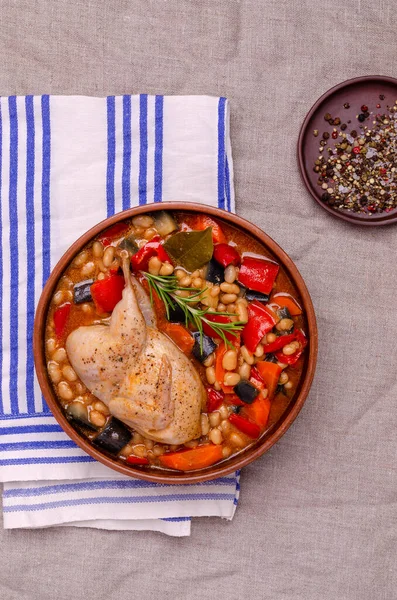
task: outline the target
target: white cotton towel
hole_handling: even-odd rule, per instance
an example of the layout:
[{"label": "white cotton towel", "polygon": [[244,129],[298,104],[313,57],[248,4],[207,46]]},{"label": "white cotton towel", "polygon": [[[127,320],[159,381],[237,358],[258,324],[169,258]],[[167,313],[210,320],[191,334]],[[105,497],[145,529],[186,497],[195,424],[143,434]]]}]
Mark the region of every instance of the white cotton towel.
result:
[{"label": "white cotton towel", "polygon": [[167,96],[129,95],[104,98],[50,96],[2,97],[0,103],[0,361],[1,377],[0,400],[0,480],[4,482],[3,507],[5,528],[67,525],[117,529],[156,530],[172,535],[189,535],[191,516],[219,516],[232,519],[239,495],[239,478],[237,474],[199,485],[183,486],[156,485],[122,476],[92,459],[64,434],[44,403],[34,372],[32,345],[34,313],[42,288],[52,269],[70,244],[89,228],[106,217],[132,206],[170,200],[198,201],[234,212],[233,171],[229,130],[229,109],[227,99],[203,96]]}]

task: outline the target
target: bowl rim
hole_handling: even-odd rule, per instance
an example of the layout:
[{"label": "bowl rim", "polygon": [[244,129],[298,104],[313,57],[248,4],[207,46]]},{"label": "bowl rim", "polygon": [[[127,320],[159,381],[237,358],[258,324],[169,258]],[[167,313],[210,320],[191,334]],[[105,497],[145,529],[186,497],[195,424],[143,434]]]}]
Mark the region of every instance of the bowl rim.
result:
[{"label": "bowl rim", "polygon": [[297,144],[297,155],[299,170],[305,186],[307,190],[320,207],[327,211],[329,214],[353,225],[367,227],[376,227],[393,224],[397,221],[397,212],[377,215],[376,219],[363,217],[352,213],[345,213],[329,206],[321,201],[314,188],[307,173],[305,156],[304,143],[308,126],[312,117],[321,105],[324,102],[335,93],[344,88],[355,84],[359,84],[371,81],[393,84],[397,87],[397,78],[389,76],[377,75],[366,75],[352,78],[341,82],[330,88],[321,95],[312,106],[308,112],[300,128]]},{"label": "bowl rim", "polygon": [[[35,368],[42,393],[53,415],[66,434],[81,448],[91,456],[106,466],[128,476],[157,483],[180,484],[198,483],[224,476],[242,468],[261,456],[271,448],[289,428],[301,410],[309,392],[316,368],[318,347],[318,333],[315,313],[311,298],[303,279],[293,261],[277,243],[254,224],[233,213],[203,204],[183,201],[174,201],[142,205],[125,210],[103,220],[91,228],[74,242],[63,255],[53,269],[43,289],[36,311],[34,324],[33,347]],[[52,295],[60,277],[76,254],[93,238],[101,232],[117,222],[142,214],[156,212],[161,210],[178,211],[201,213],[223,220],[235,226],[256,239],[272,252],[280,262],[297,289],[301,297],[308,327],[308,354],[304,376],[300,381],[300,390],[278,427],[261,444],[259,439],[256,447],[249,447],[240,454],[235,455],[221,463],[210,466],[205,469],[190,472],[146,471],[118,462],[95,448],[88,440],[78,433],[67,419],[53,391],[47,370],[44,345],[46,316]]]}]

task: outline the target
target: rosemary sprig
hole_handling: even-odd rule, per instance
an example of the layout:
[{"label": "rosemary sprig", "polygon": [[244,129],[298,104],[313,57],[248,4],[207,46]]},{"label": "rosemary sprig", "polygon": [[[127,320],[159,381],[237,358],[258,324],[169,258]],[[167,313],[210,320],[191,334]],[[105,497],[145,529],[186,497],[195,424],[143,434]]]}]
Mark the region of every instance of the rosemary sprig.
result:
[{"label": "rosemary sprig", "polygon": [[[206,316],[209,312],[209,308],[201,309],[191,305],[198,303],[201,295],[207,288],[201,289],[186,287],[181,287],[175,275],[155,275],[145,272],[144,275],[149,285],[150,298],[153,305],[153,289],[163,302],[166,310],[167,317],[169,320],[170,313],[170,309],[174,309],[178,306],[182,309],[185,319],[185,325],[193,324],[200,334],[200,347],[202,352],[203,342],[203,323],[208,324],[219,338],[228,346],[233,347],[233,344],[227,338],[225,334],[228,333],[236,337],[246,324],[242,322],[215,323],[209,320]],[[183,297],[176,295],[176,291],[187,291],[192,292],[189,297]],[[231,317],[229,313],[219,312],[215,314]]]}]

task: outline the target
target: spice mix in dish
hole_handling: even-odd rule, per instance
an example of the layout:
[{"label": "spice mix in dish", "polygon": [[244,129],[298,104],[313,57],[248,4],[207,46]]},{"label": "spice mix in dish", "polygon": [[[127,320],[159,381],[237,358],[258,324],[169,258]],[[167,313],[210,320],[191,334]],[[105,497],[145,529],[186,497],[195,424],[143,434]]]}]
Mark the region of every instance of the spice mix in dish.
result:
[{"label": "spice mix in dish", "polygon": [[386,97],[381,93],[378,104],[370,109],[365,103],[359,107],[353,123],[351,120],[343,121],[343,109],[351,108],[348,102],[341,107],[341,117],[326,113],[323,118],[331,127],[322,132],[314,129],[313,136],[321,138],[319,148],[320,153],[313,167],[318,176],[318,184],[323,190],[322,201],[336,209],[369,215],[391,211],[397,207],[397,99],[394,105],[381,106]]}]

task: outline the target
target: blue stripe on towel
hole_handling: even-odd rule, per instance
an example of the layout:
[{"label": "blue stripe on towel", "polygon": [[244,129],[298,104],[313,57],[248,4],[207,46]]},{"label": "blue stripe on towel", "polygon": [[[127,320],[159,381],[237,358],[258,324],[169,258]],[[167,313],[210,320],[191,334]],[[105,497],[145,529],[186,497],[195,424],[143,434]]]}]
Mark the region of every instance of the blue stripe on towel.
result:
[{"label": "blue stripe on towel", "polygon": [[[143,488],[167,488],[170,484],[156,483],[137,479],[123,480],[105,480],[70,483],[64,483],[37,487],[25,488],[13,488],[3,491],[3,497],[19,497],[40,496],[53,494],[111,489],[119,489],[121,490]],[[230,485],[235,482],[235,476],[231,477],[223,477],[216,480],[211,480],[197,485],[205,487],[207,486]]]},{"label": "blue stripe on towel", "polygon": [[57,424],[44,424],[40,425],[33,425],[15,426],[0,428],[0,436],[4,435],[15,434],[38,433],[42,433],[63,432],[62,428]]},{"label": "blue stripe on towel", "polygon": [[0,466],[30,465],[31,464],[60,464],[75,463],[96,462],[95,459],[88,455],[82,456],[63,456],[55,457],[51,456],[45,457],[26,457],[7,459],[0,459]]},{"label": "blue stripe on towel", "polygon": [[227,155],[226,157],[225,166],[226,186],[225,186],[227,205],[227,209],[230,213],[231,211],[231,201],[230,180],[230,174]]},{"label": "blue stripe on towel", "polygon": [[[44,94],[41,98],[42,128],[42,266],[43,286],[44,286],[50,274],[51,268],[51,219],[50,196],[50,179],[51,157],[51,135],[50,112],[50,97]],[[51,413],[42,395],[43,414]]]},{"label": "blue stripe on towel", "polygon": [[148,142],[148,126],[147,122],[148,100],[147,94],[140,94],[140,113],[139,117],[140,139],[139,168],[139,205],[146,204],[147,202],[147,164]]},{"label": "blue stripe on towel", "polygon": [[26,312],[27,316],[26,327],[27,352],[26,359],[26,383],[27,405],[27,413],[35,413],[34,394],[34,365],[32,344],[35,307],[35,262],[33,258],[35,255],[35,221],[34,192],[35,144],[35,130],[34,115],[33,96],[26,96],[25,102],[27,133],[26,162],[26,233],[27,263],[27,284]]},{"label": "blue stripe on towel", "polygon": [[[2,167],[3,145],[3,141],[2,136],[3,132],[2,117],[2,108],[0,102],[0,237],[1,235],[0,242],[0,345],[0,376],[2,376],[3,362],[3,354],[2,350],[3,346],[3,320],[2,316],[3,308],[3,255],[2,246],[3,236],[2,193]],[[0,414],[3,414],[4,410],[2,392],[2,387],[0,384]]]},{"label": "blue stripe on towel", "polygon": [[224,209],[225,207],[225,112],[226,98],[220,97],[218,105],[218,207]]},{"label": "blue stripe on towel", "polygon": [[115,97],[110,95],[107,99],[107,170],[106,189],[107,211],[107,215],[108,217],[114,214],[115,210],[115,152],[116,148],[115,131]]},{"label": "blue stripe on towel", "polygon": [[131,203],[130,190],[131,157],[131,95],[123,95],[123,157],[122,180],[122,208],[125,210],[130,207]]},{"label": "blue stripe on towel", "polygon": [[155,139],[154,162],[154,202],[162,202],[162,188],[163,166],[162,162],[163,158],[163,111],[164,97],[160,95],[156,95],[155,100]]},{"label": "blue stripe on towel", "polygon": [[9,220],[10,224],[9,231],[10,263],[10,373],[9,389],[11,405],[11,414],[19,414],[18,399],[18,308],[19,274],[18,237],[18,211],[17,198],[18,176],[18,121],[16,97],[12,96],[8,98],[9,107],[10,129],[10,153],[9,176]]},{"label": "blue stripe on towel", "polygon": [[168,522],[182,522],[191,521],[191,517],[171,517],[167,518],[164,518],[160,519],[160,520]]},{"label": "blue stripe on towel", "polygon": [[42,130],[43,134],[42,145],[42,247],[43,253],[42,257],[43,263],[43,286],[50,275],[51,267],[51,244],[50,221],[51,217],[50,202],[50,177],[51,155],[51,147],[50,104],[50,100],[48,95],[43,95],[41,100],[42,114]]},{"label": "blue stripe on towel", "polygon": [[20,442],[0,443],[0,451],[10,451],[29,450],[50,449],[77,448],[77,445],[71,440],[62,440],[48,441],[24,441]]},{"label": "blue stripe on towel", "polygon": [[50,509],[54,509],[62,507],[88,505],[101,504],[105,503],[112,504],[142,504],[149,503],[207,501],[219,500],[234,501],[234,494],[220,493],[197,493],[195,494],[177,494],[163,495],[143,496],[115,497],[109,496],[86,498],[78,498],[48,502],[39,504],[4,506],[2,511],[7,512],[36,511]]}]

